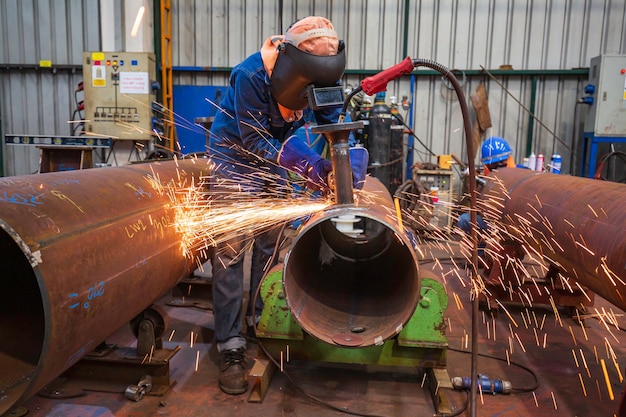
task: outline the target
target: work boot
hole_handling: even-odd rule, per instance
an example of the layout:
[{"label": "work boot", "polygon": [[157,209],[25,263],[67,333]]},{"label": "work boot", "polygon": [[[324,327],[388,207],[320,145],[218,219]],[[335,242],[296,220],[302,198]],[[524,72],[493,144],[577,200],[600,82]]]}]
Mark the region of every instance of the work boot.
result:
[{"label": "work boot", "polygon": [[221,356],[219,381],[219,386],[225,393],[233,395],[245,393],[248,387],[247,370],[244,347],[235,349],[224,350],[221,352]]}]

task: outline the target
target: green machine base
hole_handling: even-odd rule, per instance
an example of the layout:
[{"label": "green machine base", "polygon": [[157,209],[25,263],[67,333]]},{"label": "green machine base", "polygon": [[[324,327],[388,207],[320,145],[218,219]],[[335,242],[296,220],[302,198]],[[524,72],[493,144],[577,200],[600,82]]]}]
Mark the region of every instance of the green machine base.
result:
[{"label": "green machine base", "polygon": [[[442,284],[432,278],[421,278],[420,300],[411,318],[403,329],[397,336],[378,345],[363,347],[345,347],[328,344],[306,333],[295,320],[286,302],[282,281],[282,268],[274,268],[261,283],[260,294],[264,302],[264,308],[255,333],[265,350],[275,359],[287,352],[291,360],[302,360],[325,363],[360,365],[375,365],[392,370],[405,369],[426,371],[437,411],[443,413],[449,412],[449,406],[445,398],[443,389],[452,389],[449,378],[445,369],[448,343],[445,334],[444,314],[448,304],[448,297]],[[251,395],[257,401],[262,400],[264,393],[258,391],[268,387],[266,371],[269,361],[261,358],[250,373],[253,386],[258,385]]]}]

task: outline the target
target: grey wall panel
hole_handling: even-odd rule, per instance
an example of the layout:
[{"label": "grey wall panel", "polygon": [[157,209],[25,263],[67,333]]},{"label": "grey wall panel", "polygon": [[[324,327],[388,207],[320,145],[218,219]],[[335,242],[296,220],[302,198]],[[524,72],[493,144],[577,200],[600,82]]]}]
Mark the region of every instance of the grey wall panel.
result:
[{"label": "grey wall panel", "polygon": [[177,66],[195,66],[232,67],[249,54],[259,49],[264,39],[279,32],[277,5],[275,1],[266,1],[252,2],[243,0],[225,1],[180,0],[172,2],[173,63]]},{"label": "grey wall panel", "polygon": [[[0,108],[3,134],[34,134],[69,135],[71,131],[70,119],[76,106],[75,99],[75,90],[82,77],[80,68],[83,50],[97,50],[100,44],[99,31],[99,2],[76,0],[3,0],[0,5]],[[39,150],[34,147],[3,145],[4,175],[28,174],[37,171],[39,163]],[[38,68],[40,60],[50,60],[54,69]],[[121,8],[119,0],[116,7]]]},{"label": "grey wall panel", "polygon": [[[3,134],[31,134],[70,135],[72,127],[69,121],[75,108],[74,93],[77,85],[82,79],[82,74],[63,71],[55,74],[48,70],[30,71],[0,75],[0,101],[2,105]],[[33,146],[4,146],[4,165],[5,175],[18,175],[31,173],[37,171],[39,162],[39,150]]]},{"label": "grey wall panel", "polygon": [[38,64],[40,60],[51,60],[54,65],[61,65],[80,64],[83,47],[97,48],[99,44],[98,28],[99,16],[98,2],[88,2],[76,0],[4,0],[0,4],[0,33],[2,37],[0,44],[0,64]]},{"label": "grey wall panel", "polygon": [[458,2],[453,0],[443,0],[438,2],[422,1],[409,1],[408,52],[411,56],[427,57],[445,63],[451,67],[475,69],[482,65],[488,68],[496,68],[502,64],[511,64],[515,69],[564,68],[588,66],[590,58],[604,52],[619,52],[624,50],[625,5],[623,1],[587,1],[573,2],[562,0],[549,1],[513,0],[505,1],[493,0],[487,1],[479,0]]}]

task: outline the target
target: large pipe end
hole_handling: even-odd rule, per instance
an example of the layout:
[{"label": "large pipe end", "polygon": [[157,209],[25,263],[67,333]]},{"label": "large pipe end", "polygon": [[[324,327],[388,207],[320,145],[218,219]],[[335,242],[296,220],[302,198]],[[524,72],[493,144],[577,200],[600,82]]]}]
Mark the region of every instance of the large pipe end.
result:
[{"label": "large pipe end", "polygon": [[[414,313],[419,297],[419,277],[416,256],[407,238],[382,216],[376,216],[371,210],[352,207],[344,207],[331,210],[311,220],[295,239],[285,260],[283,282],[287,303],[296,320],[307,333],[327,343],[342,346],[362,347],[380,344],[399,333]],[[348,218],[352,217],[357,221],[353,226],[364,231],[358,235],[337,230],[338,217]]]},{"label": "large pipe end", "polygon": [[3,279],[0,291],[0,361],[2,368],[0,375],[0,415],[4,414],[18,401],[22,398],[33,380],[44,349],[44,337],[46,333],[44,309],[41,301],[42,297],[36,275],[29,261],[14,238],[19,239],[14,231],[0,220],[0,251],[3,255],[3,275],[11,279]]}]

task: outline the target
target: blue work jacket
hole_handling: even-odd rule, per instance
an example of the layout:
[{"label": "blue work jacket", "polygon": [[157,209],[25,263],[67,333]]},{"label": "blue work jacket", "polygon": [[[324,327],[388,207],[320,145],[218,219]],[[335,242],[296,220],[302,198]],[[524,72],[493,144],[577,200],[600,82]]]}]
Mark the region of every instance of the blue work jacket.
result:
[{"label": "blue work jacket", "polygon": [[[209,155],[217,165],[215,174],[219,176],[247,183],[256,179],[255,187],[262,186],[268,182],[263,176],[255,175],[263,171],[286,178],[286,171],[277,165],[277,158],[283,142],[305,124],[304,118],[290,123],[283,119],[276,101],[271,94],[269,77],[262,62],[261,53],[257,52],[251,55],[234,68],[231,73],[229,87],[218,109],[210,130],[208,147]],[[326,124],[336,122],[340,113],[340,108],[331,108],[313,112],[317,124]]]}]

